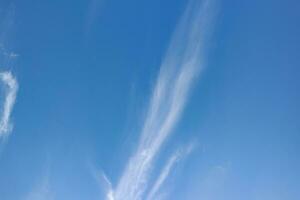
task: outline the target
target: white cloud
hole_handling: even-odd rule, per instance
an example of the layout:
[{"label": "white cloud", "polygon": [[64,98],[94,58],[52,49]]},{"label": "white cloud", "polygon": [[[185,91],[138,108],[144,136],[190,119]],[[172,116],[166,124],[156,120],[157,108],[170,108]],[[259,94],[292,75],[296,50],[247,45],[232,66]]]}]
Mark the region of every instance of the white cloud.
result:
[{"label": "white cloud", "polygon": [[103,190],[104,188],[104,192],[106,196],[105,198],[108,200],[115,200],[114,197],[112,186],[111,182],[110,181],[107,177],[103,171],[99,170],[96,169],[93,164],[89,163],[89,167],[91,172],[92,172],[93,177],[97,180],[98,184],[100,185]]},{"label": "white cloud", "polygon": [[52,192],[51,192],[49,179],[49,175],[47,173],[42,179],[29,193],[24,199],[25,200],[54,200],[54,196]]},{"label": "white cloud", "polygon": [[161,173],[158,178],[154,184],[154,185],[147,196],[147,200],[148,200],[157,199],[155,198],[154,198],[157,194],[159,190],[165,181],[174,166],[179,160],[179,155],[177,151],[175,154],[171,156],[167,163],[164,167]]},{"label": "white cloud", "polygon": [[18,89],[18,83],[16,79],[11,73],[12,72],[1,72],[0,75],[0,79],[4,85],[5,95],[4,94],[4,99],[0,121],[0,138],[6,136],[8,136],[12,129],[12,125],[10,122],[10,118],[13,107],[15,103],[17,93]]},{"label": "white cloud", "polygon": [[[184,108],[189,92],[195,79],[199,74],[203,67],[204,49],[204,45],[212,23],[213,23],[214,8],[212,1],[203,1],[201,5],[199,1],[191,0],[173,35],[169,48],[163,61],[155,87],[150,102],[148,110],[138,146],[136,152],[131,156],[119,181],[113,193],[115,200],[140,200],[145,196],[145,192],[148,187],[148,179],[156,157],[159,152],[161,147],[176,125]],[[176,156],[170,160],[157,183],[158,187],[164,180],[176,159]]]},{"label": "white cloud", "polygon": [[101,14],[103,8],[105,3],[105,0],[90,0],[89,2],[87,16],[86,15],[86,20],[84,30],[84,36],[86,40],[87,40],[90,35],[91,31],[97,20]]},{"label": "white cloud", "polygon": [[188,199],[194,199],[194,197],[197,197],[202,200],[220,200],[225,198],[226,200],[226,195],[229,189],[228,187],[230,183],[230,179],[232,174],[232,169],[231,162],[227,161],[227,162],[219,164],[221,165],[212,166],[210,169],[203,173],[195,173],[187,180],[186,185],[188,190],[185,192],[187,192],[185,198]]},{"label": "white cloud", "polygon": [[194,147],[194,144],[191,144],[184,149],[180,149],[175,152],[169,159],[167,163],[162,170],[161,174],[159,176],[155,182],[153,186],[147,196],[147,200],[160,199],[161,199],[166,195],[159,193],[158,193],[162,186],[165,182],[171,171],[174,167],[177,162],[178,162],[190,153]]},{"label": "white cloud", "polygon": [[15,7],[12,3],[8,8],[7,6],[7,10],[2,13],[0,11],[0,44],[4,44],[8,41],[10,36],[11,36],[11,32],[14,24],[15,8]]}]

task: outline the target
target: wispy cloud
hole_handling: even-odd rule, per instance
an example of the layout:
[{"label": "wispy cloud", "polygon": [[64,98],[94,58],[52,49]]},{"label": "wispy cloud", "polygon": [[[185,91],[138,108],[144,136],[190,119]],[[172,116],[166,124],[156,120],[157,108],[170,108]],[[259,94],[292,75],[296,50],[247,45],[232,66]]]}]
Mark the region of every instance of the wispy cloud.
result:
[{"label": "wispy cloud", "polygon": [[4,99],[0,121],[0,138],[6,136],[8,136],[12,129],[12,124],[10,121],[11,112],[12,112],[15,102],[18,89],[18,83],[16,79],[12,74],[11,72],[1,72],[0,75],[0,79],[3,83],[5,92]]},{"label": "wispy cloud", "polygon": [[171,156],[167,163],[164,167],[160,175],[154,184],[153,188],[152,188],[147,196],[147,200],[157,199],[153,197],[159,195],[157,194],[159,190],[165,181],[166,179],[169,175],[171,171],[175,164],[179,161],[179,156],[177,151],[175,154]]},{"label": "wispy cloud", "polygon": [[104,191],[104,192],[106,196],[105,198],[108,200],[114,200],[114,196],[111,182],[110,181],[107,177],[103,171],[99,170],[96,169],[94,165],[89,162],[88,165],[93,176],[97,181],[98,183]]},{"label": "wispy cloud", "polygon": [[51,185],[51,155],[49,151],[45,156],[46,158],[45,166],[44,166],[41,174],[39,174],[37,179],[31,188],[25,195],[25,196],[21,198],[24,200],[54,200],[55,198],[55,194],[52,190]]},{"label": "wispy cloud", "polygon": [[84,34],[85,40],[87,40],[91,34],[92,28],[94,24],[97,20],[97,18],[101,15],[102,11],[102,9],[104,6],[106,0],[90,0],[89,2],[87,15],[86,16],[86,21],[84,25]]},{"label": "wispy cloud", "polygon": [[[208,169],[204,170],[202,170],[206,172],[200,173],[194,173],[194,175],[191,179],[186,182],[187,188],[186,199],[194,199],[195,196],[202,200],[217,200],[226,198],[226,194],[228,194],[228,186],[232,173],[232,163],[229,161],[227,161],[214,166],[212,166]],[[200,176],[198,175],[201,174]]]},{"label": "wispy cloud", "polygon": [[12,63],[18,55],[6,49],[5,46],[7,45],[9,38],[12,34],[11,33],[13,27],[14,21],[15,9],[13,3],[2,12],[0,14],[1,19],[0,20],[0,64],[3,71],[0,74],[0,86],[2,90],[0,95],[1,99],[0,104],[0,139],[9,135],[12,130],[12,124],[10,121],[11,113],[13,109],[15,102],[18,89],[18,83],[16,79],[10,71],[3,70],[6,68],[11,67]]},{"label": "wispy cloud", "polygon": [[12,3],[11,5],[7,7],[4,11],[5,12],[1,12],[0,15],[1,19],[0,20],[0,28],[1,26],[0,33],[0,44],[4,44],[8,41],[12,34],[11,33],[14,24],[15,8],[15,7]]},{"label": "wispy cloud", "polygon": [[47,173],[38,183],[29,193],[24,199],[25,200],[54,200],[54,196],[51,190],[50,185],[49,178],[49,174]]},{"label": "wispy cloud", "polygon": [[[213,22],[213,17],[215,13],[214,6],[212,1],[201,1],[191,0],[188,5],[185,12],[178,25],[173,36],[168,50],[161,66],[158,78],[152,95],[142,131],[141,136],[136,152],[131,156],[119,181],[113,192],[113,200],[137,200],[144,199],[146,190],[149,186],[148,179],[156,157],[160,150],[163,144],[174,128],[180,117],[186,103],[189,92],[195,79],[199,74],[203,68],[204,48],[206,40]],[[175,154],[169,161],[154,186],[153,193],[155,193],[163,182],[177,159]]]},{"label": "wispy cloud", "polygon": [[176,163],[177,163],[182,159],[187,156],[191,152],[194,147],[194,145],[193,143],[189,145],[186,148],[177,150],[169,159],[167,163],[164,167],[156,181],[150,191],[147,196],[147,200],[160,199],[162,199],[164,195],[160,193],[158,193],[162,186],[165,182],[171,171],[174,167]]}]

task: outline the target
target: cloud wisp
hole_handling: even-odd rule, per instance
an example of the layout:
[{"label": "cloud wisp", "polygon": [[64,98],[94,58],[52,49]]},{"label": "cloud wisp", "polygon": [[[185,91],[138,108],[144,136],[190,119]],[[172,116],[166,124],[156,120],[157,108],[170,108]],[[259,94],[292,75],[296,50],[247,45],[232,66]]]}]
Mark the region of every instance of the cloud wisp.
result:
[{"label": "cloud wisp", "polygon": [[147,200],[150,200],[155,199],[157,198],[153,198],[158,195],[159,190],[165,181],[166,179],[169,175],[171,171],[175,164],[179,161],[180,157],[180,156],[177,151],[175,154],[170,157],[167,163],[164,167],[161,173],[154,184],[152,188],[148,194],[147,196]]},{"label": "cloud wisp", "polygon": [[5,68],[9,68],[12,66],[12,62],[19,56],[15,53],[10,51],[5,48],[11,35],[14,35],[11,33],[14,23],[15,9],[13,3],[2,13],[0,13],[1,18],[0,21],[0,63],[1,67],[5,67],[0,71],[0,86],[2,90],[0,95],[1,99],[0,104],[0,139],[5,138],[9,135],[12,130],[12,125],[10,121],[11,113],[13,109],[15,102],[18,89],[18,83],[16,79],[13,75],[9,70],[5,70]]},{"label": "cloud wisp", "polygon": [[90,37],[93,30],[93,27],[97,21],[97,20],[100,16],[102,12],[104,5],[105,7],[106,0],[90,0],[89,2],[87,15],[86,16],[86,21],[84,25],[84,38],[87,43],[89,37]]},{"label": "cloud wisp", "polygon": [[18,83],[16,79],[12,74],[11,72],[1,72],[0,75],[0,79],[4,85],[5,95],[4,94],[4,99],[0,121],[0,138],[8,136],[12,129],[12,125],[10,121],[11,112],[12,112],[15,102],[18,89]]},{"label": "cloud wisp", "polygon": [[54,200],[54,195],[52,191],[51,190],[50,183],[49,178],[50,180],[49,173],[50,172],[47,172],[33,189],[27,195],[24,199],[25,200]]},{"label": "cloud wisp", "polygon": [[171,156],[166,164],[162,170],[160,174],[155,182],[152,187],[148,194],[146,199],[149,200],[158,199],[162,199],[159,197],[163,197],[165,195],[160,194],[159,191],[169,175],[176,164],[189,154],[190,154],[194,147],[194,144],[190,144],[190,145],[183,149],[180,149],[178,150]]},{"label": "cloud wisp", "polygon": [[[200,73],[203,68],[204,51],[205,43],[210,32],[215,12],[214,6],[212,1],[205,0],[200,2],[196,0],[191,0],[177,26],[166,54],[161,66],[157,81],[152,94],[138,146],[135,153],[131,156],[116,187],[113,191],[109,190],[112,195],[107,199],[122,200],[140,200],[145,198],[147,194],[145,194],[149,189],[149,185],[148,180],[156,158],[163,144],[171,133],[180,118],[188,97],[189,92],[196,78]],[[174,155],[169,161],[150,192],[150,196],[156,193],[168,174],[177,159],[178,155]]]},{"label": "cloud wisp", "polygon": [[103,190],[103,191],[106,195],[105,199],[110,200],[114,200],[113,193],[112,185],[111,183],[105,174],[100,169],[100,171],[96,169],[94,165],[89,162],[88,164],[88,168],[89,167],[93,177],[94,177]]}]

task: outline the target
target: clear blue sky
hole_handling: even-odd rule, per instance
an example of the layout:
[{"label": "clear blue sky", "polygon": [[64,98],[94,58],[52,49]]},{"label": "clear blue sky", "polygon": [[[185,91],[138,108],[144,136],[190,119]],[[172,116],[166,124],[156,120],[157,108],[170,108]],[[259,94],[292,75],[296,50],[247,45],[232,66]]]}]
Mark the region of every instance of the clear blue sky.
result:
[{"label": "clear blue sky", "polygon": [[300,1],[294,0],[204,0],[41,0],[0,0],[0,118],[0,200],[154,200],[158,199],[187,200],[300,200],[300,56]]}]

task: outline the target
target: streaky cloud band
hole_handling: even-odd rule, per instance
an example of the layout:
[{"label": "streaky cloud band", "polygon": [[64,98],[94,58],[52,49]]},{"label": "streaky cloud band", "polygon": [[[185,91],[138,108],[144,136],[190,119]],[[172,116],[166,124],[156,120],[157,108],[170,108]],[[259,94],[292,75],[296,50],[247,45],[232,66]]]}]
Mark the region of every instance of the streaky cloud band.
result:
[{"label": "streaky cloud band", "polygon": [[8,136],[12,130],[12,125],[10,121],[11,112],[12,112],[15,102],[18,89],[18,83],[15,77],[13,76],[11,72],[7,71],[3,72],[0,72],[0,79],[4,85],[5,95],[4,94],[4,99],[1,116],[0,121],[0,138]]},{"label": "streaky cloud band", "polygon": [[[148,181],[155,159],[158,155],[162,146],[175,127],[180,118],[188,97],[191,88],[196,78],[200,73],[204,66],[205,48],[205,44],[210,32],[212,26],[215,13],[214,2],[209,0],[199,1],[195,0],[191,0],[177,26],[161,66],[157,81],[152,94],[141,135],[136,151],[130,158],[119,181],[114,190],[109,190],[110,194],[108,199],[121,200],[140,200],[146,197],[145,191],[150,188]],[[167,163],[168,164],[170,169],[176,160],[176,156]],[[168,165],[165,171],[162,175],[163,180],[168,175]],[[154,194],[159,189],[154,187]],[[161,185],[158,178],[157,187]]]},{"label": "streaky cloud band", "polygon": [[152,187],[147,196],[146,200],[161,199],[158,197],[164,196],[161,194],[159,194],[159,191],[174,167],[175,165],[185,157],[189,155],[195,146],[195,145],[196,144],[192,143],[187,146],[188,147],[178,149],[175,153],[173,153],[171,157],[168,160],[166,164],[163,168],[160,174],[155,182]]}]

